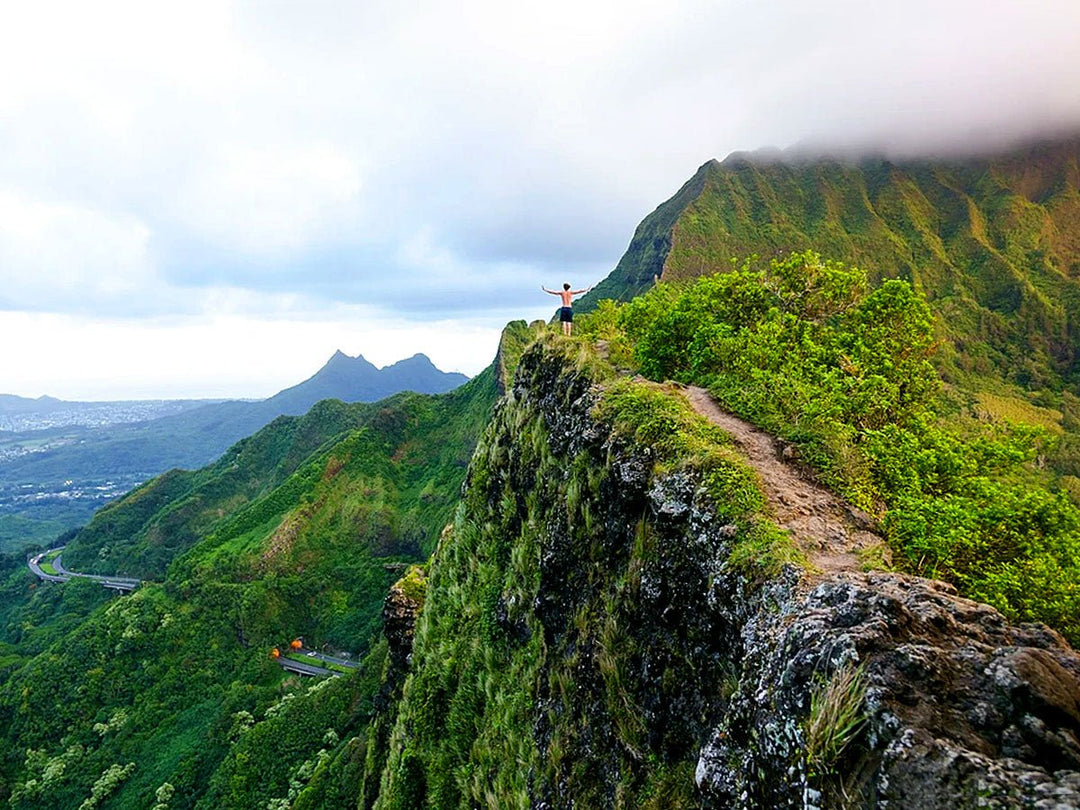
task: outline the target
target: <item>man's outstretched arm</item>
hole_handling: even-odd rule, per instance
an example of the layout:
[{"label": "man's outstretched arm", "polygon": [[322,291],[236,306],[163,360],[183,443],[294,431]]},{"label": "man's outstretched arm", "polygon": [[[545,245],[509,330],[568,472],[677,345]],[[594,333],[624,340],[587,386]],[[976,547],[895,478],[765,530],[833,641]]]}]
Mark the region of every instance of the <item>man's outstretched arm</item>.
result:
[{"label": "man's outstretched arm", "polygon": [[555,295],[559,295],[561,293],[558,291],[550,290],[545,287],[541,284],[541,288],[544,292]]}]

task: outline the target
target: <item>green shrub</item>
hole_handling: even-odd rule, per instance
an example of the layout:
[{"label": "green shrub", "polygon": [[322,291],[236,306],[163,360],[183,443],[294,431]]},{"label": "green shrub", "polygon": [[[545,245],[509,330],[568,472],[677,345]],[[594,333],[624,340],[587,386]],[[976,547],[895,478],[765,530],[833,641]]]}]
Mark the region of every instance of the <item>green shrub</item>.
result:
[{"label": "green shrub", "polygon": [[[1047,621],[1075,642],[1080,641],[1080,513],[1073,499],[1049,490],[1041,467],[1048,455],[1061,461],[1073,452],[1070,435],[1056,439],[1048,428],[963,416],[967,409],[957,392],[945,392],[930,361],[934,351],[934,324],[925,299],[904,280],[890,280],[868,293],[865,274],[805,251],[762,265],[753,263],[689,283],[660,284],[627,304],[599,306],[595,333],[612,345],[626,346],[638,371],[655,381],[669,379],[706,386],[726,408],[796,445],[801,460],[815,469],[822,480],[851,502],[882,519],[896,567],[923,575],[948,579],[968,596],[989,602],[1013,619]],[[704,444],[675,405],[639,386],[611,398],[618,429],[668,454],[704,456]],[[784,560],[783,545],[763,537],[744,539],[746,560],[773,547]],[[1049,404],[1070,406],[1071,400],[1047,394]],[[724,476],[722,464],[711,474],[714,481]]]},{"label": "green shrub", "polygon": [[850,662],[834,670],[829,678],[818,678],[811,690],[809,713],[803,725],[809,774],[812,779],[833,774],[838,761],[845,750],[856,738],[866,721],[866,711],[864,707],[866,689],[865,668]]}]

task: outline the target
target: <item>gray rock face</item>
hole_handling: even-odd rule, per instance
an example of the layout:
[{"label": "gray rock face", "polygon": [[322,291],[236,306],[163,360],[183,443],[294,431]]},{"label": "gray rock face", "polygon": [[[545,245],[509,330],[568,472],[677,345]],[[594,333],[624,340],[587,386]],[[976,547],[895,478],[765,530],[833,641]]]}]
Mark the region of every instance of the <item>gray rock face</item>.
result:
[{"label": "gray rock face", "polygon": [[[730,708],[702,750],[695,775],[707,804],[765,806],[842,805],[845,793],[853,806],[898,807],[1080,807],[1080,658],[1056,633],[1040,625],[1009,626],[993,608],[958,597],[952,587],[943,583],[890,574],[847,574],[775,589],[776,603],[744,625],[743,680]],[[814,682],[850,661],[865,666],[867,721],[856,741],[815,788],[808,779],[802,726]],[[755,776],[772,772],[776,781]]]},{"label": "gray rock face", "polygon": [[417,618],[422,606],[421,602],[409,596],[399,581],[392,586],[384,602],[382,614],[383,632],[388,641],[391,664],[397,680],[401,678],[407,670],[408,661],[411,654]]},{"label": "gray rock face", "polygon": [[[895,574],[839,572],[813,574],[791,565],[766,582],[746,576],[728,562],[741,534],[692,469],[658,466],[652,449],[618,436],[594,412],[603,394],[591,378],[549,347],[527,351],[465,487],[477,523],[503,527],[508,538],[526,530],[538,539],[537,584],[532,604],[511,603],[504,594],[490,600],[491,622],[506,641],[507,661],[541,629],[543,657],[536,680],[523,685],[532,702],[537,763],[528,774],[532,807],[947,808],[989,807],[1080,808],[1080,656],[1045,625],[1010,626],[996,610],[960,597],[950,585]],[[824,707],[843,706],[845,694],[855,714],[847,735],[831,741],[817,729],[841,728],[844,722],[814,723]],[[527,442],[533,453],[514,449]]]}]

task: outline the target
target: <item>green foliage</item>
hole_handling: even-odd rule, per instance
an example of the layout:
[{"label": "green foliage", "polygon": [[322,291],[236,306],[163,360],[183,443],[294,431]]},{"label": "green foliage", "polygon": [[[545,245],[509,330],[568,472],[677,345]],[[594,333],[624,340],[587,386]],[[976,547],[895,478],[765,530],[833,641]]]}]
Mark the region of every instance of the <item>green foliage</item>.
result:
[{"label": "green foliage", "polygon": [[809,567],[809,561],[805,554],[788,534],[769,522],[760,521],[741,534],[732,549],[729,562],[731,566],[753,580],[764,581],[777,576],[786,565],[795,565],[804,568]]},{"label": "green foliage", "polygon": [[694,762],[684,761],[672,765],[660,764],[639,792],[618,796],[617,804],[626,807],[634,807],[640,810],[692,810],[701,806],[694,783]]},{"label": "green foliage", "polygon": [[422,609],[426,596],[428,582],[424,567],[419,565],[412,565],[406,571],[404,575],[396,584],[408,599],[415,603]]},{"label": "green foliage", "polygon": [[811,692],[809,712],[803,725],[808,770],[811,780],[834,774],[838,761],[845,750],[855,739],[866,721],[865,697],[866,687],[864,668],[849,661],[835,670],[827,679],[819,677]]},{"label": "green foliage", "polygon": [[[447,395],[403,394],[374,405],[319,404],[303,417],[279,419],[202,471],[170,473],[145,485],[98,515],[65,551],[65,563],[74,570],[139,570],[164,580],[119,598],[92,582],[36,583],[20,558],[0,556],[0,784],[19,792],[19,808],[76,808],[89,797],[109,808],[294,806],[299,807],[356,806],[365,754],[364,739],[387,648],[377,644],[381,606],[394,576],[385,564],[422,559],[452,514],[472,451],[497,395],[492,369]],[[328,645],[367,657],[362,668],[316,687],[285,674],[269,657],[270,647],[302,634],[309,646]]]},{"label": "green foliage", "polygon": [[0,515],[0,552],[19,552],[32,545],[49,545],[64,529],[66,524],[58,520],[36,520],[13,514]]},{"label": "green foliage", "polygon": [[[972,398],[968,407],[942,388],[933,366],[934,325],[928,306],[906,281],[890,280],[868,293],[864,273],[806,252],[681,284],[661,284],[627,304],[600,309],[609,341],[626,340],[641,372],[659,381],[666,378],[706,385],[725,407],[793,443],[822,479],[858,506],[882,517],[896,564],[910,571],[955,582],[965,595],[989,602],[1014,619],[1046,621],[1075,641],[1080,634],[1080,510],[1069,497],[1049,491],[1041,464],[1070,445],[1045,430],[1001,420],[997,414],[1030,413],[1033,409],[1002,411],[1002,398]],[[665,451],[688,450],[691,435],[665,406],[658,402],[625,407],[626,428]],[[789,545],[765,529],[743,536],[735,560],[761,560],[764,574],[789,558]],[[996,406],[989,419],[978,417],[988,402]],[[1048,407],[1035,413],[1044,423]]]},{"label": "green foliage", "polygon": [[[540,409],[528,397],[507,399],[497,410],[472,460],[463,502],[430,563],[425,605],[416,633],[412,661],[385,755],[370,764],[382,773],[376,808],[527,807],[547,790],[556,790],[583,806],[696,807],[693,774],[696,752],[682,727],[699,719],[681,716],[678,729],[646,725],[644,707],[678,703],[685,673],[722,665],[693,659],[689,651],[711,643],[668,625],[643,639],[637,634],[664,612],[643,598],[644,582],[662,579],[660,571],[691,588],[693,567],[680,543],[662,542],[647,509],[637,524],[628,526],[612,492],[605,461],[588,450],[560,451]],[[599,394],[590,424],[610,429],[611,451],[620,457],[652,460],[655,474],[670,480],[702,482],[698,496],[716,504],[746,534],[766,525],[763,500],[752,473],[726,443],[728,437],[695,414],[679,391],[638,380],[616,379],[581,340],[546,336],[530,350],[519,369],[533,391],[554,392],[559,408],[572,408],[585,389]],[[559,586],[540,588],[548,576]],[[646,686],[643,669],[654,678]]]},{"label": "green foliage", "polygon": [[110,765],[93,784],[90,796],[79,805],[79,810],[92,810],[117,789],[121,783],[130,776],[135,767],[135,763],[128,763],[123,766],[116,764]]},{"label": "green foliage", "polygon": [[607,359],[617,369],[626,369],[633,365],[633,347],[619,324],[619,306],[613,301],[605,299],[598,302],[594,310],[578,317],[575,327],[575,334],[589,339],[602,346]]},{"label": "green foliage", "polygon": [[787,421],[823,420],[862,429],[901,420],[924,404],[938,387],[937,376],[927,359],[932,345],[931,317],[925,304],[904,281],[891,281],[864,297],[865,275],[805,252],[772,262],[757,271],[747,265],[738,271],[706,277],[689,286],[662,285],[624,307],[621,320],[634,346],[641,372],[654,379],[715,379],[714,386],[750,387],[743,397],[777,398]]},{"label": "green foliage", "polygon": [[613,424],[614,432],[641,447],[647,447],[656,452],[661,460],[668,463],[682,461],[691,457],[703,457],[712,452],[715,447],[728,441],[724,432],[701,419],[683,399],[672,391],[624,378],[609,386],[597,409],[596,416]]},{"label": "green foliage", "polygon": [[297,689],[284,692],[278,701],[266,709],[262,719],[241,731],[221,766],[217,770],[200,804],[205,807],[224,808],[245,808],[255,806],[291,806],[306,789],[319,768],[324,768],[341,746],[342,735],[355,730],[360,718],[352,704],[358,685],[355,676],[306,681]]}]

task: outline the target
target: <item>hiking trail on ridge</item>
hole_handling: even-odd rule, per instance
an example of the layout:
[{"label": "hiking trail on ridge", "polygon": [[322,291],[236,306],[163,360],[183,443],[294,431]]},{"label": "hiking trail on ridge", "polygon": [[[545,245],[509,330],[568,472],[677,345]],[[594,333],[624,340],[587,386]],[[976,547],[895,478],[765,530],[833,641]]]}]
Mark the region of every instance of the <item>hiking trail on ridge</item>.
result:
[{"label": "hiking trail on ridge", "polygon": [[749,423],[721,409],[706,389],[689,385],[682,391],[694,410],[729,434],[735,445],[758,475],[772,514],[779,526],[787,531],[808,556],[813,566],[824,573],[861,570],[859,552],[877,546],[888,552],[884,539],[875,532],[872,519],[825,488],[811,481],[792,463],[784,460],[784,455],[776,439]]}]

